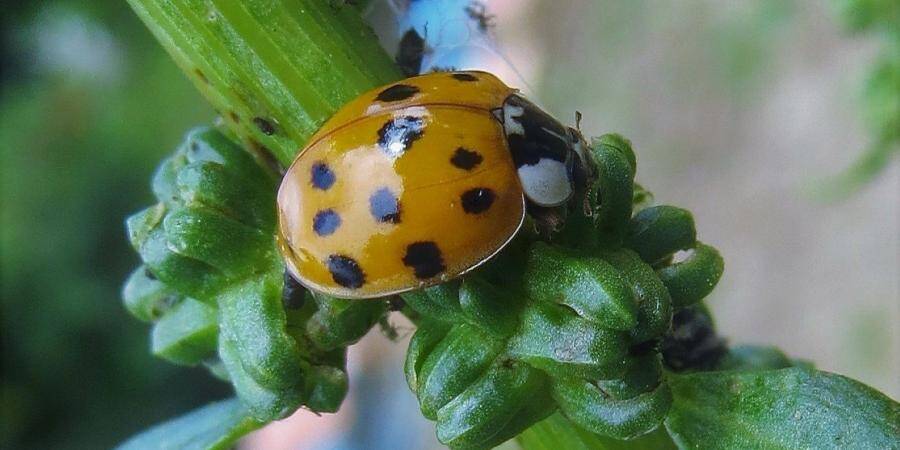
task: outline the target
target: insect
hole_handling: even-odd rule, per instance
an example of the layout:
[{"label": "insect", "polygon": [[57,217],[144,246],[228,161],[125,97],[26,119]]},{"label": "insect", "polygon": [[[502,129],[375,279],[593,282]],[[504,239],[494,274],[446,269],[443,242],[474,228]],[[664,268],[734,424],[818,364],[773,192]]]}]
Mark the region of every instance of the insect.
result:
[{"label": "insect", "polygon": [[494,34],[496,16],[489,12],[485,2],[474,0],[435,0],[425,1],[389,0],[388,3],[397,15],[397,32],[399,39],[395,60],[405,75],[410,76],[436,71],[461,70],[487,70],[508,83],[514,83],[530,94],[530,89],[525,79],[501,49]]},{"label": "insect", "polygon": [[278,193],[278,241],[289,273],[303,285],[315,291],[342,298],[376,298],[440,283],[464,274],[490,259],[516,235],[523,223],[527,208],[546,211],[578,203],[577,194],[595,170],[583,153],[586,146],[579,130],[564,126],[489,73],[472,71],[434,73],[410,78],[365,93],[338,111],[312,138],[286,172]]}]

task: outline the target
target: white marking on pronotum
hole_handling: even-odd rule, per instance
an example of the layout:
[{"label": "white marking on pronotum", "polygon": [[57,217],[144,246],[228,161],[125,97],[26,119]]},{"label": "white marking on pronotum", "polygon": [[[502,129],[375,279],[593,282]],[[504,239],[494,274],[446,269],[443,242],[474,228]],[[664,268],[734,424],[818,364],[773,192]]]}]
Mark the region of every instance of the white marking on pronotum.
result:
[{"label": "white marking on pronotum", "polygon": [[503,121],[506,132],[507,135],[516,134],[524,136],[525,132],[524,128],[518,118],[522,117],[525,111],[524,106],[514,106],[506,103],[503,108],[504,119]]},{"label": "white marking on pronotum", "polygon": [[500,107],[499,108],[495,108],[491,110],[492,115],[494,116],[496,120],[502,124],[503,124],[504,120],[504,108]]},{"label": "white marking on pronotum", "polygon": [[546,158],[541,158],[536,165],[524,165],[518,169],[518,174],[527,198],[540,206],[555,206],[565,203],[573,193],[565,163]]}]

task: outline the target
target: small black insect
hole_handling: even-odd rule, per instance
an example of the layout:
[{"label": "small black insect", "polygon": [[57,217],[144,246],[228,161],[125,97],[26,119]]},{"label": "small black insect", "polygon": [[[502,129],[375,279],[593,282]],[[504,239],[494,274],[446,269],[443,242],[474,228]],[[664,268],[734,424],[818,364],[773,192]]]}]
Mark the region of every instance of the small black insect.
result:
[{"label": "small black insect", "polygon": [[487,12],[487,8],[485,4],[479,1],[473,1],[464,9],[468,16],[478,24],[478,27],[481,32],[486,32],[495,26],[496,16]]},{"label": "small black insect", "polygon": [[276,130],[274,125],[269,121],[261,117],[254,117],[253,122],[262,133],[269,136],[274,134]]},{"label": "small black insect", "polygon": [[404,33],[400,41],[397,53],[395,57],[395,61],[398,66],[406,77],[411,77],[419,74],[425,52],[425,42],[415,29],[411,28]]}]

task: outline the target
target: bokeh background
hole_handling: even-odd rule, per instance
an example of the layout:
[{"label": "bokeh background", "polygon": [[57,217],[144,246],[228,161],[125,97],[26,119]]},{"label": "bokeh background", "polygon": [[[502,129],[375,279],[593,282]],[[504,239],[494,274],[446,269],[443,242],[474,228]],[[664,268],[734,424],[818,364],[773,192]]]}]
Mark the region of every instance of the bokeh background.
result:
[{"label": "bokeh background", "polygon": [[[708,301],[722,333],[732,342],[775,345],[822,368],[861,380],[898,399],[900,390],[900,169],[896,161],[859,190],[839,200],[818,197],[832,175],[851,165],[874,138],[860,98],[868,73],[883,47],[876,35],[850,35],[844,27],[838,3],[807,0],[556,1],[552,0],[489,0],[501,49],[543,105],[565,121],[581,110],[587,135],[616,131],[632,139],[639,159],[638,181],[655,193],[657,201],[693,210],[701,239],[719,248],[726,261],[725,275]],[[188,128],[213,121],[214,114],[121,0],[48,0],[4,5],[0,62],[0,288],[2,295],[2,378],[0,382],[0,448],[106,448],[148,425],[230,394],[228,388],[199,369],[175,367],[149,356],[148,327],[128,317],[119,300],[120,285],[138,260],[124,236],[123,218],[152,201],[148,182],[156,164],[173,149]],[[351,351],[351,394],[340,414],[318,417],[303,412],[245,438],[243,448],[437,448],[431,425],[422,419],[400,372],[406,339],[393,343],[375,331]],[[390,43],[391,12],[377,0],[372,16]],[[397,322],[402,336],[408,339],[407,325]]]}]

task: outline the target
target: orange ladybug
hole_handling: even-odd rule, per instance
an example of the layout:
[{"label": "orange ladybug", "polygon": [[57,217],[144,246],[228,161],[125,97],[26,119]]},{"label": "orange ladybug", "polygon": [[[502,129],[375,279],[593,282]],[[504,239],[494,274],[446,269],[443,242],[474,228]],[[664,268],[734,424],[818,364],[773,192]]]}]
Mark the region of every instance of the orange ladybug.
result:
[{"label": "orange ladybug", "polygon": [[376,298],[441,283],[474,269],[500,251],[519,232],[528,208],[550,208],[566,204],[592,172],[583,153],[586,145],[579,131],[566,127],[487,72],[433,72],[369,91],[343,107],[316,133],[287,170],[278,192],[278,241],[289,275],[311,290],[341,298]]}]

